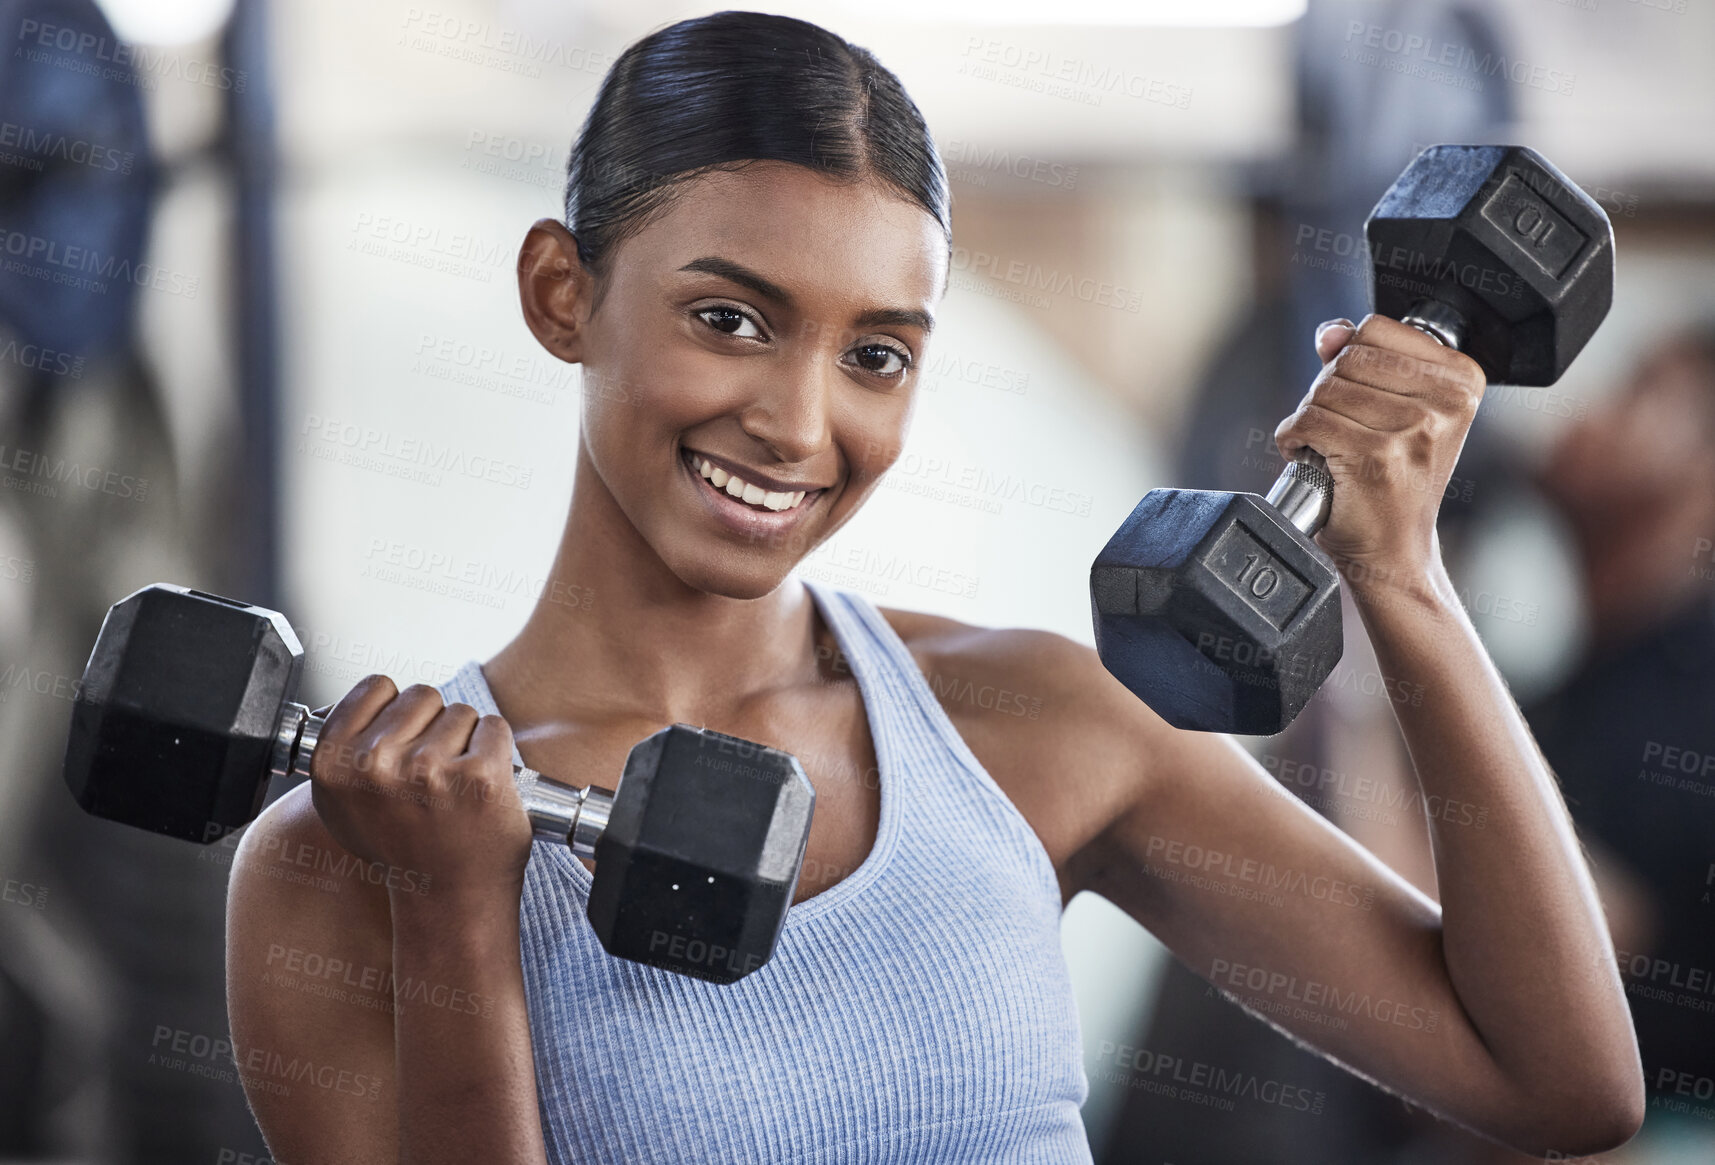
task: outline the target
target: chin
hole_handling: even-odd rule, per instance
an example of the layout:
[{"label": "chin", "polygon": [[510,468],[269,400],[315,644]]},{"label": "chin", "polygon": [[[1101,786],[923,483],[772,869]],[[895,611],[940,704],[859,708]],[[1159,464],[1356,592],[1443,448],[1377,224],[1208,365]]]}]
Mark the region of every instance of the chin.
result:
[{"label": "chin", "polygon": [[789,575],[795,563],[746,564],[713,562],[703,560],[673,571],[685,585],[706,593],[732,599],[753,600],[764,598],[779,588]]}]

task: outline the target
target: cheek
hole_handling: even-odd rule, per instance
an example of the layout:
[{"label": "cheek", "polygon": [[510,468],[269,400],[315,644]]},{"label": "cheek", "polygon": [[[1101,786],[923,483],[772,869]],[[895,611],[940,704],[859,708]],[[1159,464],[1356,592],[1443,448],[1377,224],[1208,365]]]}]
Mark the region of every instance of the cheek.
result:
[{"label": "cheek", "polygon": [[900,403],[887,408],[877,408],[864,415],[847,418],[840,439],[846,451],[852,484],[861,490],[870,487],[900,459],[908,435],[910,408],[908,403]]},{"label": "cheek", "polygon": [[684,367],[685,360],[659,348],[656,354],[584,364],[582,413],[587,432],[599,435],[602,442],[646,440],[645,431],[670,425],[689,408],[695,408],[697,394],[690,387],[700,382],[692,370]]}]

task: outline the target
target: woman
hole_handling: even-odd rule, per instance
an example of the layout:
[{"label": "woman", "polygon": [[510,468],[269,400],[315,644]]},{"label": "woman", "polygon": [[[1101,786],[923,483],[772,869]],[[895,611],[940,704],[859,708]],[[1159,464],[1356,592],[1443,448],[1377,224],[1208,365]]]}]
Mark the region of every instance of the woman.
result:
[{"label": "woman", "polygon": [[[1279,789],[1231,738],[1173,731],[1108,675],[1093,652],[1064,638],[873,607],[860,596],[801,582],[791,568],[856,513],[902,446],[951,251],[944,173],[917,108],[875,58],[817,27],[780,17],[725,12],[652,33],[617,60],[571,158],[566,224],[537,222],[522,245],[518,279],[525,320],[548,352],[583,366],[586,390],[571,509],[544,596],[512,643],[437,690],[366,677],[331,712],[308,785],[283,798],[249,831],[234,869],[229,917],[229,996],[236,1057],[260,1125],[281,1161],[320,1162],[1089,1161],[1078,1110],[1087,1086],[1057,923],[1063,903],[1084,888],[1109,896],[1212,982],[1359,1074],[1518,1148],[1584,1153],[1620,1144],[1641,1122],[1641,1067],[1597,901],[1553,780],[1452,594],[1434,541],[1436,506],[1484,386],[1474,362],[1389,319],[1326,324],[1315,340],[1327,367],[1276,437],[1285,454],[1308,443],[1328,457],[1340,499],[1319,541],[1342,564],[1387,676],[1423,694],[1398,710],[1429,804],[1478,804],[1487,816],[1433,819],[1442,908]],[[765,742],[798,755],[819,794],[803,875],[773,961],[736,985],[717,986],[605,956],[582,915],[590,872],[562,846],[533,846],[509,770],[516,761],[576,783],[613,781],[631,744],[675,720]],[[958,695],[986,684],[1041,700],[1040,716],[998,714]],[[366,875],[291,881],[277,867],[351,853]]]}]

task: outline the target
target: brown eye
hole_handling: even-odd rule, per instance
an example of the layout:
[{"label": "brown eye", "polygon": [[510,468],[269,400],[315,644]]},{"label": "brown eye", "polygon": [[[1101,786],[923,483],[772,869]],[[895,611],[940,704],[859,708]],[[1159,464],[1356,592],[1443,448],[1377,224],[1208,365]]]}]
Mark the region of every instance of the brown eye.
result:
[{"label": "brown eye", "polygon": [[[866,371],[879,375],[893,377],[902,375],[910,366],[910,359],[905,353],[889,345],[872,344],[859,347],[856,351],[856,358],[860,366]],[[895,366],[889,367],[888,361],[896,362]]]},{"label": "brown eye", "polygon": [[[697,310],[695,314],[706,322],[712,328],[725,334],[739,336],[745,338],[760,338],[761,334],[754,321],[745,313],[735,308],[724,306],[716,306]],[[741,330],[748,326],[749,332]]]}]

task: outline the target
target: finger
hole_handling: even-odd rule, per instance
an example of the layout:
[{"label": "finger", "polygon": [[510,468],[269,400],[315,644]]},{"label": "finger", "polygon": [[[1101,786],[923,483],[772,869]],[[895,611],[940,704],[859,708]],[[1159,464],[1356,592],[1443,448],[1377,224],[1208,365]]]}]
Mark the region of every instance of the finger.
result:
[{"label": "finger", "polygon": [[505,759],[510,767],[513,748],[513,735],[509,724],[501,715],[489,714],[480,718],[470,736],[464,756],[475,759],[500,757]]},{"label": "finger", "polygon": [[1370,385],[1356,383],[1339,376],[1328,376],[1319,379],[1305,399],[1305,404],[1316,404],[1378,432],[1398,432],[1412,428],[1423,422],[1427,411],[1423,403]]},{"label": "finger", "polygon": [[468,704],[456,702],[443,707],[425,729],[411,742],[410,747],[416,753],[449,759],[460,755],[465,749],[479,718],[477,711]]},{"label": "finger", "polygon": [[321,734],[321,739],[348,739],[365,730],[373,720],[398,694],[395,684],[388,676],[376,674],[364,677],[326,713],[325,721]]},{"label": "finger", "polygon": [[402,691],[376,715],[359,737],[372,750],[385,739],[401,743],[413,740],[423,732],[445,705],[440,694],[435,688],[422,684],[413,684]]},{"label": "finger", "polygon": [[1308,447],[1321,453],[1331,469],[1354,460],[1374,458],[1390,438],[1390,434],[1370,428],[1357,421],[1314,403],[1306,403],[1275,430],[1277,447],[1284,459],[1291,460],[1299,449]]},{"label": "finger", "polygon": [[1480,399],[1480,371],[1473,362],[1447,349],[1436,349],[1429,360],[1417,354],[1353,340],[1324,367],[1322,377],[1334,376],[1399,395],[1450,406],[1462,406]]},{"label": "finger", "polygon": [[1350,341],[1357,331],[1356,326],[1349,320],[1343,317],[1320,324],[1315,334],[1314,344],[1319,358],[1324,364],[1330,360]]},{"label": "finger", "polygon": [[1474,377],[1481,381],[1483,374],[1476,362],[1456,349],[1448,347],[1431,334],[1421,329],[1390,318],[1372,313],[1360,321],[1352,343],[1390,350],[1414,357],[1422,361],[1456,370],[1459,376],[1466,379]]}]

